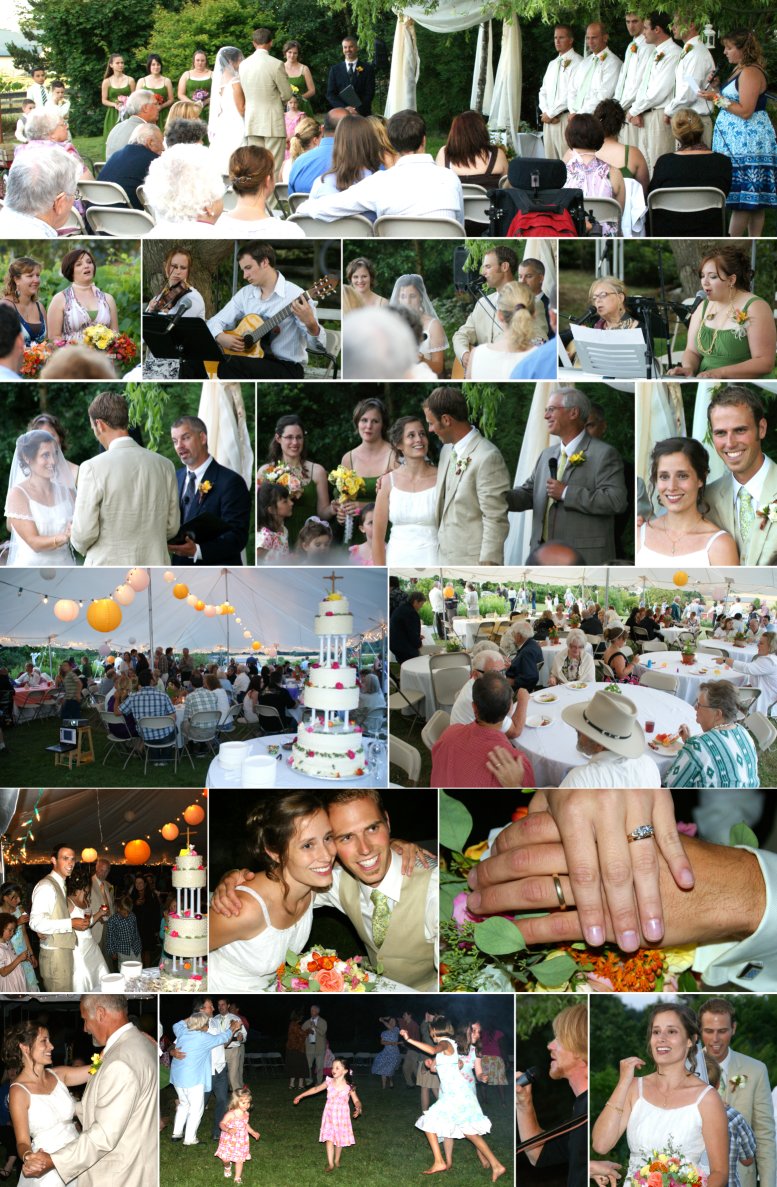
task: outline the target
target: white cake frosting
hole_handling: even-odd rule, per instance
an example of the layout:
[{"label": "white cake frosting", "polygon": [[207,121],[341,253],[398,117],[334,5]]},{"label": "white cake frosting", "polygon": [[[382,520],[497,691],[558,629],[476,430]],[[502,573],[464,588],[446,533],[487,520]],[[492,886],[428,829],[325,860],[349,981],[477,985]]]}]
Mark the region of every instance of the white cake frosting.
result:
[{"label": "white cake frosting", "polygon": [[[207,908],[207,897],[198,893],[205,889],[207,880],[203,859],[192,847],[177,855],[172,873],[172,884],[176,891],[176,903],[169,913],[165,928],[164,949],[169,956],[184,960],[189,959],[198,961],[196,972],[202,972],[200,964],[207,955],[208,943]],[[182,971],[174,967],[173,972]]]},{"label": "white cake frosting", "polygon": [[166,929],[164,948],[171,956],[186,957],[204,957],[207,952],[207,942],[208,934],[206,917],[199,919],[178,916],[171,912]]},{"label": "white cake frosting", "polygon": [[330,616],[317,616],[314,621],[314,631],[317,636],[344,635],[351,635],[353,631],[353,616],[349,614],[338,614]]},{"label": "white cake frosting", "polygon": [[193,889],[206,887],[206,875],[201,856],[197,854],[189,855],[179,855],[173,868],[172,877],[172,884],[174,888],[188,888]]}]

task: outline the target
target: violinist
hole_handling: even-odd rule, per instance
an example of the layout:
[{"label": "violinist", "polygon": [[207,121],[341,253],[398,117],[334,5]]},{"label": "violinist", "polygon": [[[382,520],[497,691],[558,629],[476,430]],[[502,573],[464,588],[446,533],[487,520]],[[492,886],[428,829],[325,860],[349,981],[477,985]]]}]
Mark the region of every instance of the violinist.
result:
[{"label": "violinist", "polygon": [[[161,291],[149,302],[146,311],[171,316],[175,315],[184,299],[190,302],[190,306],[181,316],[205,318],[205,306],[203,298],[199,292],[188,283],[189,275],[193,259],[191,252],[185,248],[176,245],[166,255],[163,267],[166,282]],[[157,359],[148,350],[143,365],[143,379],[178,379],[180,363],[177,359]]]}]

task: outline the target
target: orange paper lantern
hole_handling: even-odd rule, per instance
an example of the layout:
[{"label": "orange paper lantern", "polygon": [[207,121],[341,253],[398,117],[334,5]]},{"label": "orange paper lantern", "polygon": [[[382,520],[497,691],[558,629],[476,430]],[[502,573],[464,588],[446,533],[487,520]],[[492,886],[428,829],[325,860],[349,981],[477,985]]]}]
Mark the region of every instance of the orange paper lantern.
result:
[{"label": "orange paper lantern", "polygon": [[188,586],[181,582],[174,584],[172,591],[175,598],[179,600],[186,599],[189,593]]},{"label": "orange paper lantern", "polygon": [[129,842],[125,845],[124,852],[127,862],[133,865],[144,865],[148,860],[151,854],[151,849],[147,842],[141,839],[136,839]]},{"label": "orange paper lantern", "polygon": [[251,645],[253,651],[260,651],[262,644],[258,641],[253,641]]},{"label": "orange paper lantern", "polygon": [[203,808],[196,804],[192,804],[185,809],[183,815],[184,819],[189,825],[194,826],[201,824],[205,818],[205,812]]},{"label": "orange paper lantern", "polygon": [[196,599],[194,603],[194,609],[199,612],[203,611],[205,608],[205,603],[200,599]]},{"label": "orange paper lantern", "polygon": [[683,571],[676,571],[673,576],[673,582],[676,586],[681,587],[685,586],[688,581],[688,574]]},{"label": "orange paper lantern", "polygon": [[94,630],[103,633],[110,633],[118,627],[122,620],[122,613],[120,608],[112,598],[103,598],[92,602],[87,609],[87,621]]},{"label": "orange paper lantern", "polygon": [[173,823],[171,822],[164,825],[161,830],[161,834],[165,840],[172,841],[178,837],[179,833],[179,828]]},{"label": "orange paper lantern", "polygon": [[81,850],[81,860],[87,863],[95,862],[97,859],[97,852],[94,848],[88,847]]}]

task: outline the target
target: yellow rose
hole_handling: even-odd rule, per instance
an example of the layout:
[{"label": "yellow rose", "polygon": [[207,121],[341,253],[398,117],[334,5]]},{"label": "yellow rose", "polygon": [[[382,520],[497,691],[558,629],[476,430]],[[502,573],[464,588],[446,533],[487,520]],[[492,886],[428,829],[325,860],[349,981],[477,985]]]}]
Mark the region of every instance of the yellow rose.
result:
[{"label": "yellow rose", "polygon": [[472,860],[479,861],[482,855],[488,847],[488,840],[470,846],[464,850],[464,856]]},{"label": "yellow rose", "polygon": [[696,950],[696,946],[683,946],[663,950],[663,955],[667,968],[668,974],[678,974],[692,967],[695,958]]}]

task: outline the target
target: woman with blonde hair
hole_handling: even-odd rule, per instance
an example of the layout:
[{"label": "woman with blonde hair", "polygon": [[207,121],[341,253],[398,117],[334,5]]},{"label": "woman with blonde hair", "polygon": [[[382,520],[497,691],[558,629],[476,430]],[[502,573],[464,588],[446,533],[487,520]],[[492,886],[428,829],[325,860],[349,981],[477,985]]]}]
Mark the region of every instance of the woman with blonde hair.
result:
[{"label": "woman with blonde hair", "polygon": [[387,122],[385,118],[372,113],[367,119],[372,127],[378,141],[381,159],[385,169],[391,168],[396,162],[398,155],[392,145],[387,133]]},{"label": "woman with blonde hair", "polygon": [[497,320],[504,330],[493,342],[481,343],[472,349],[467,360],[466,378],[477,380],[508,380],[514,367],[539,344],[534,337],[536,328],[534,296],[528,286],[512,280],[500,288],[497,303]]},{"label": "woman with blonde hair", "polygon": [[191,99],[179,99],[169,108],[168,119],[168,124],[177,119],[191,120],[201,118],[203,107],[198,101]]},{"label": "woman with blonde hair", "polygon": [[[652,178],[648,187],[648,194],[662,188],[689,187],[714,187],[729,195],[732,177],[732,160],[719,151],[714,152],[703,143],[704,126],[699,115],[690,108],[678,108],[671,118],[671,130],[677,144],[675,151],[661,155],[656,162]],[[657,209],[651,215],[652,234],[657,235],[687,235],[689,226],[686,214]],[[713,238],[720,235],[721,225],[720,210],[715,207],[706,210],[694,211],[694,235]]]},{"label": "woman with blonde hair", "polygon": [[12,306],[17,312],[25,346],[44,340],[47,335],[46,314],[43,306],[38,299],[41,281],[42,263],[30,257],[21,256],[10,262],[4,280],[3,294],[0,303]]}]

